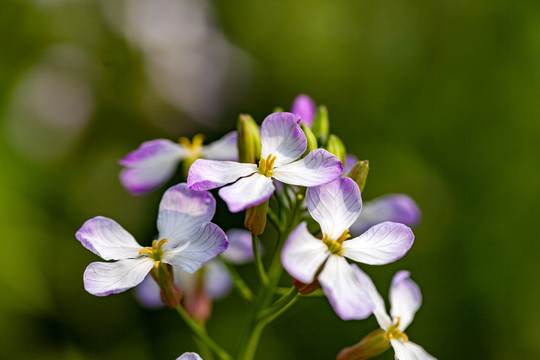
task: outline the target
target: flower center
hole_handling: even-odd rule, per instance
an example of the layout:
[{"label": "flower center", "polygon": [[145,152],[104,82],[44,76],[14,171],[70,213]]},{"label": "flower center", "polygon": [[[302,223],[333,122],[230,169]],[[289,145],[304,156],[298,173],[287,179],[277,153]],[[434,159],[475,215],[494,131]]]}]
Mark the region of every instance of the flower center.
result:
[{"label": "flower center", "polygon": [[261,158],[259,162],[259,166],[258,169],[259,173],[264,175],[267,177],[271,177],[273,173],[272,171],[273,169],[276,158],[273,154],[269,154],[267,158]]},{"label": "flower center", "polygon": [[200,156],[200,152],[205,136],[202,134],[196,134],[191,141],[187,138],[186,137],[182,137],[179,139],[179,143],[185,147],[190,153],[190,157],[194,158],[198,158]]},{"label": "flower center", "polygon": [[345,240],[351,237],[350,233],[349,235],[349,230],[347,229],[341,234],[337,240],[333,240],[329,239],[328,235],[324,234],[322,241],[328,248],[331,253],[335,255],[340,255],[340,257],[343,253],[342,246],[341,246]]},{"label": "flower center", "polygon": [[154,266],[157,270],[161,262],[163,255],[163,250],[162,248],[164,244],[168,242],[168,240],[167,239],[163,239],[158,242],[157,240],[153,240],[152,245],[152,247],[144,247],[144,248],[140,250],[139,255],[141,255],[145,254],[149,257],[153,259],[155,261]]},{"label": "flower center", "polygon": [[408,342],[408,336],[404,333],[399,330],[400,318],[401,317],[397,317],[397,320],[395,324],[388,328],[386,335],[387,338],[390,339],[402,340],[404,342]]}]

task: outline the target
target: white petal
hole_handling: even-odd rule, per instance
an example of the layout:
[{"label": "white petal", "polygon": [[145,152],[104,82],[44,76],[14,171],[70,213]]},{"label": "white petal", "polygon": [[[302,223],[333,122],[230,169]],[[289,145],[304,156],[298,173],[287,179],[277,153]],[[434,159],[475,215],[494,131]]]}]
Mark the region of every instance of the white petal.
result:
[{"label": "white petal", "polygon": [[176,169],[179,161],[187,156],[188,152],[184,147],[169,140],[162,139],[158,139],[143,143],[138,149],[128,154],[124,159],[120,160],[120,164],[126,167],[120,174],[120,179],[125,188],[135,194],[142,194],[150,191],[158,187],[163,184],[172,176]]},{"label": "white petal", "polygon": [[355,275],[363,290],[367,292],[371,299],[374,304],[374,308],[373,313],[382,329],[386,330],[393,325],[392,320],[386,312],[385,304],[383,299],[377,290],[370,277],[362,271],[361,271],[357,265],[353,264],[352,265]]},{"label": "white petal", "polygon": [[99,216],[86,221],[76,234],[76,238],[88,249],[101,257],[105,260],[114,260],[130,258],[134,258],[139,256],[139,252],[142,248],[131,235],[116,222],[108,218]]},{"label": "white petal", "polygon": [[91,263],[86,269],[83,276],[85,289],[90,293],[97,296],[104,296],[117,293],[122,292],[137,285],[142,282],[154,265],[154,261],[148,257],[144,256],[136,259],[125,259],[110,263],[98,262]]},{"label": "white petal", "polygon": [[205,159],[214,160],[221,160],[238,161],[237,133],[236,131],[232,131],[227,134],[219,140],[215,141],[208,145],[201,148],[201,154]]},{"label": "white petal", "polygon": [[363,319],[368,317],[374,309],[374,305],[369,296],[362,288],[360,283],[358,282],[351,266],[343,257],[337,255],[333,255],[328,258],[318,279],[334,310],[343,320]]},{"label": "white petal", "polygon": [[257,172],[257,167],[255,164],[241,163],[229,161],[221,161],[198,159],[191,166],[189,171],[187,183],[190,189],[202,191],[205,190],[209,190],[232,183],[242,177],[250,175]]},{"label": "white petal", "polygon": [[342,248],[346,257],[359,262],[374,265],[380,265],[390,263],[399,259],[409,250],[413,243],[414,237],[411,229],[402,224],[389,222],[385,222],[372,227],[359,237],[348,240],[343,243]]},{"label": "white petal", "polygon": [[235,213],[264,202],[272,195],[275,189],[271,178],[258,173],[257,173],[250,176],[239,179],[237,182],[229,186],[221,188],[219,192],[220,197],[227,203],[229,211]]},{"label": "white petal", "polygon": [[170,188],[165,192],[160,203],[157,225],[159,232],[159,239],[167,238],[170,246],[174,247],[180,242],[191,237],[194,232],[197,232],[202,225],[211,221],[214,215],[216,206],[214,197],[210,192],[191,190],[188,188],[186,183],[181,183]]},{"label": "white petal", "polygon": [[307,141],[305,135],[298,124],[300,117],[291,113],[275,113],[266,117],[262,124],[260,133],[261,137],[261,158],[266,158],[271,154],[276,155],[275,167],[289,163],[299,158],[304,153],[307,146]]},{"label": "white petal", "polygon": [[337,240],[342,233],[355,221],[360,213],[362,207],[362,203],[359,189],[357,184],[351,178],[343,177],[326,184],[320,186],[309,188],[306,193],[306,201],[308,209],[312,217],[320,224],[322,232],[328,235],[331,240]]},{"label": "white petal", "polygon": [[302,221],[289,236],[282,249],[281,256],[282,265],[289,274],[296,279],[306,284],[313,282],[316,273],[323,263],[330,255],[328,248],[321,240],[316,238],[308,231],[306,223]]},{"label": "white petal", "polygon": [[400,317],[400,323],[399,327],[400,331],[404,331],[413,319],[416,312],[419,308],[422,302],[422,298],[419,286],[415,282],[410,279],[410,273],[407,271],[400,271],[393,276],[389,295],[391,307],[391,314],[393,318]]},{"label": "white petal", "polygon": [[202,359],[198,354],[194,353],[185,353],[175,360],[202,360]]},{"label": "white petal", "polygon": [[164,253],[163,258],[163,262],[168,263],[190,273],[194,273],[206,262],[224,251],[227,247],[228,243],[225,233],[216,225],[212,223],[207,223],[188,239],[184,240],[177,244],[175,248],[171,248],[167,242],[163,247]]},{"label": "white petal", "polygon": [[306,157],[294,162],[280,166],[274,168],[272,176],[277,180],[288,184],[309,187],[325,184],[339,177],[343,172],[343,168],[340,160],[332,154],[323,149],[317,149],[308,153]]},{"label": "white petal", "polygon": [[394,339],[390,340],[395,352],[395,360],[436,360],[436,358],[430,355],[420,346],[410,341],[404,342]]},{"label": "white petal", "polygon": [[229,293],[233,285],[233,281],[228,271],[221,261],[217,259],[212,259],[205,264],[204,269],[204,289],[209,298],[213,300],[222,298]]}]

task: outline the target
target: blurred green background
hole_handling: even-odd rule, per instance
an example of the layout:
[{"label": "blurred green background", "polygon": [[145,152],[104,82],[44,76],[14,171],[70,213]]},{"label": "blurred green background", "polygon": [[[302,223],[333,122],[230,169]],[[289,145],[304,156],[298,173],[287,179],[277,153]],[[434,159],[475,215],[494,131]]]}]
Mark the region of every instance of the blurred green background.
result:
[{"label": "blurred green background", "polygon": [[[106,0],[1,0],[0,7],[0,220],[3,254],[0,264],[0,359],[174,359],[183,352],[196,350],[193,340],[174,311],[142,309],[131,291],[103,298],[91,296],[83,289],[82,276],[85,266],[99,258],[82,247],[73,235],[85,220],[97,215],[112,217],[144,243],[153,238],[158,203],[165,188],[144,197],[132,197],[119,185],[117,161],[145,140],[204,134],[214,140],[233,127],[239,112],[251,113],[259,123],[276,105],[288,109],[295,96],[305,92],[330,109],[331,131],[342,137],[351,153],[370,161],[371,169],[363,198],[367,200],[388,193],[409,193],[424,212],[412,250],[398,262],[380,267],[363,266],[385,297],[394,272],[407,268],[422,288],[424,303],[406,334],[440,359],[540,359],[540,280],[540,243],[534,223],[538,221],[540,158],[540,2],[533,1],[463,0],[372,1]],[[303,299],[265,330],[256,359],[333,359],[339,350],[354,343],[377,326],[375,320],[341,322],[323,298]],[[235,294],[215,304],[209,330],[226,349],[234,350],[245,310],[242,300]],[[216,221],[225,228],[241,225],[242,215],[228,216],[221,205]],[[246,264],[240,269],[248,278],[252,268]],[[381,359],[394,358],[390,350]],[[179,174],[170,184],[182,181]]]}]

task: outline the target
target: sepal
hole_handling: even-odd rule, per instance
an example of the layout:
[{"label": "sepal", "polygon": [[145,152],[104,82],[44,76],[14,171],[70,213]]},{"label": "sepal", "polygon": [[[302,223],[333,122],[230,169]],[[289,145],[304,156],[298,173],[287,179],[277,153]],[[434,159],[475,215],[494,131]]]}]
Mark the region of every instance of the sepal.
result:
[{"label": "sepal", "polygon": [[312,293],[321,287],[320,283],[318,282],[317,278],[312,282],[308,284],[306,284],[298,280],[293,277],[292,279],[292,283],[301,295],[308,295]]},{"label": "sepal", "polygon": [[335,155],[342,163],[343,164],[345,164],[346,155],[347,155],[345,146],[341,139],[337,136],[333,134],[331,134],[329,138],[327,143],[326,148],[329,152]]},{"label": "sepal", "polygon": [[307,146],[306,150],[302,156],[306,156],[309,152],[318,148],[318,145],[317,140],[315,136],[309,127],[302,122],[301,121],[300,126],[306,137],[307,141]]},{"label": "sepal", "polygon": [[378,329],[365,336],[360,342],[350,347],[345,348],[341,350],[337,357],[337,360],[362,360],[371,358],[379,355],[391,347],[391,343],[384,329]]},{"label": "sepal", "polygon": [[261,235],[264,231],[266,223],[267,218],[267,214],[269,199],[262,203],[255,206],[251,207],[246,210],[244,226],[253,234],[257,235]]},{"label": "sepal", "polygon": [[369,161],[367,160],[362,160],[364,161],[359,161],[351,170],[348,175],[348,177],[349,177],[355,181],[358,185],[361,192],[362,192],[365,186],[369,169]]},{"label": "sepal", "polygon": [[160,290],[160,295],[163,302],[167,307],[171,308],[175,308],[179,305],[182,293],[178,286],[174,283],[173,268],[171,265],[160,262],[156,268],[156,266],[152,269],[150,273],[152,277],[156,282],[159,286]]},{"label": "sepal", "polygon": [[329,122],[328,111],[325,105],[321,105],[318,109],[315,116],[312,127],[311,127],[314,134],[317,138],[321,144],[325,144],[327,140],[329,133]]},{"label": "sepal", "polygon": [[237,128],[238,135],[237,139],[239,158],[239,162],[246,163],[256,163],[256,157],[261,153],[261,143],[259,131],[257,124],[251,116],[247,114],[241,114],[238,121]]}]

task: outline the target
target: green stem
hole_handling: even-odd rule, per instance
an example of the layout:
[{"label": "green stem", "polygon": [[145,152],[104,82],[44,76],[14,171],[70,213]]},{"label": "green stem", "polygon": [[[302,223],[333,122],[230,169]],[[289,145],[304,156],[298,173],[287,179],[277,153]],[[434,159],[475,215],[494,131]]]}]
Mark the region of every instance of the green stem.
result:
[{"label": "green stem", "polygon": [[232,358],[229,354],[210,338],[197,322],[191,318],[187,314],[181,305],[180,305],[175,308],[179,314],[195,336],[196,336],[207,346],[215,353],[220,360],[232,360]]},{"label": "green stem", "polygon": [[268,210],[267,212],[270,222],[273,224],[277,231],[280,231],[282,227],[281,222],[277,215],[271,210],[271,208],[266,209]]},{"label": "green stem", "polygon": [[240,294],[244,299],[250,302],[254,300],[254,297],[252,292],[244,281],[233,266],[226,261],[222,259],[222,262],[226,267],[233,280],[233,284]]},{"label": "green stem", "polygon": [[297,298],[298,290],[294,286],[289,289],[288,293],[285,294],[279,299],[269,308],[263,311],[258,315],[258,319],[266,324],[270,322],[282,313],[287,309],[294,303]]},{"label": "green stem", "polygon": [[257,274],[263,286],[267,284],[268,282],[268,278],[265,271],[262,261],[262,259],[260,255],[259,248],[258,236],[256,234],[252,234],[252,245],[254,257],[255,266]]},{"label": "green stem", "polygon": [[[193,336],[197,345],[199,349],[200,356],[205,360],[213,360],[214,358],[213,354],[211,350],[207,345],[206,343],[205,343],[196,336],[193,333]],[[206,335],[206,328],[204,322],[198,322],[202,332],[203,331]]]}]

